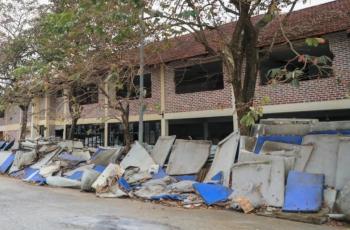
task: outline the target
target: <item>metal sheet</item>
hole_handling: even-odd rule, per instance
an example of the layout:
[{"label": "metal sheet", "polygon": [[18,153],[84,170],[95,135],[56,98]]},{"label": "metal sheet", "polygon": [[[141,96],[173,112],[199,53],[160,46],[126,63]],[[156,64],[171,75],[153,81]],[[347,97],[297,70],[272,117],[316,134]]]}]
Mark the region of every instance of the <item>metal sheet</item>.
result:
[{"label": "metal sheet", "polygon": [[[291,144],[276,142],[266,141],[263,145],[262,149],[260,150],[260,154],[266,155],[267,154],[280,154],[284,156],[294,156],[296,159],[295,163],[294,170],[299,171],[304,171],[307,163],[308,162],[310,157],[313,150],[313,145],[299,145]],[[285,152],[280,152],[283,151]]]},{"label": "metal sheet", "polygon": [[176,137],[177,136],[163,136],[159,137],[152,151],[151,150],[151,155],[155,162],[161,166],[161,167],[165,165],[164,164],[168,156],[175,141]]},{"label": "metal sheet", "polygon": [[338,190],[342,189],[346,183],[350,181],[350,166],[349,168],[350,162],[350,141],[348,140],[341,140],[339,144],[338,153],[338,158],[337,163],[335,188]]},{"label": "metal sheet", "polygon": [[181,140],[179,139],[175,141],[168,165],[166,173],[169,175],[180,175],[197,174],[201,169],[204,165],[208,158],[210,153],[211,141],[187,140]]},{"label": "metal sheet", "polygon": [[291,171],[288,176],[287,184],[286,189],[285,202],[283,207],[283,211],[294,212],[315,212],[319,211],[322,205],[323,195],[324,175],[320,174],[315,174],[293,171]]},{"label": "metal sheet", "polygon": [[138,142],[136,141],[135,143],[120,164],[120,165],[124,170],[131,166],[138,167],[141,171],[145,171],[151,168],[151,166],[156,164],[145,148]]},{"label": "metal sheet", "polygon": [[303,144],[314,144],[314,149],[308,162],[306,166],[305,172],[312,173],[321,174],[325,174],[325,184],[328,186],[334,187],[336,178],[337,158],[338,147],[340,140],[338,136],[330,135],[308,135],[304,137]]},{"label": "metal sheet", "polygon": [[218,144],[217,150],[211,167],[210,168],[209,172],[208,172],[204,181],[207,182],[211,181],[211,178],[221,172],[223,173],[223,185],[228,186],[229,186],[230,179],[231,169],[234,163],[237,150],[238,146],[238,142],[240,137],[238,133],[232,133],[222,141]]}]

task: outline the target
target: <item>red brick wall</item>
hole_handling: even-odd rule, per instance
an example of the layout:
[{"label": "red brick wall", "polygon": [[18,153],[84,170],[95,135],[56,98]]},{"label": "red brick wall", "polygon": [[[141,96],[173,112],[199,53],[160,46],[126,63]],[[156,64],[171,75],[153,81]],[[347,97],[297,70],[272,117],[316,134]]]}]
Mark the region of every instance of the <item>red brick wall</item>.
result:
[{"label": "red brick wall", "polygon": [[334,55],[333,66],[335,76],[327,78],[304,81],[301,81],[299,87],[294,87],[290,84],[287,83],[274,85],[260,85],[260,79],[257,80],[255,96],[255,102],[258,103],[262,98],[266,96],[270,98],[270,105],[295,103],[312,102],[344,99],[348,97],[350,88],[350,40],[344,32],[338,32],[340,33],[329,34],[324,37],[330,41],[330,48]]},{"label": "red brick wall", "polygon": [[220,109],[231,108],[231,89],[226,77],[224,79],[224,89],[220,90],[210,91],[197,92],[193,93],[177,94],[175,92],[174,69],[170,67],[166,68],[165,81],[165,101],[166,113],[186,112],[193,111],[213,110]]},{"label": "red brick wall", "polygon": [[[160,82],[160,69],[159,67],[155,67],[153,68],[145,71],[147,72],[151,72],[152,90],[152,96],[149,98],[145,98],[144,100],[146,107],[145,115],[146,114],[159,114],[160,112],[160,93],[161,95],[160,87],[161,89]],[[130,100],[130,115],[138,115],[139,113],[139,106],[140,104],[138,100]],[[111,109],[109,111],[110,116],[115,116],[116,112]],[[110,93],[111,95],[115,95],[115,91],[112,86],[111,88],[110,86]]]}]

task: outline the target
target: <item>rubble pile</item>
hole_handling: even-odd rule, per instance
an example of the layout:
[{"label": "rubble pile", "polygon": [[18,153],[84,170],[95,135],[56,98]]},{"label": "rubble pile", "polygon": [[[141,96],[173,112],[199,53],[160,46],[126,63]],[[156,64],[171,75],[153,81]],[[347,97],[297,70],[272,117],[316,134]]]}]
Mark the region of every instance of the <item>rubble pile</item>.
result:
[{"label": "rubble pile", "polygon": [[312,120],[275,119],[277,120],[264,120],[253,128],[253,136],[240,136],[236,131],[214,146],[210,141],[198,140],[182,140],[172,136],[159,138],[155,146],[144,146],[138,142],[134,143],[129,152],[124,156],[122,146],[110,148],[100,147],[96,149],[86,149],[81,142],[51,139],[22,142],[19,147],[13,142],[0,143],[0,172],[36,184],[79,189],[86,192],[95,192],[99,198],[130,198],[154,201],[189,208],[213,206],[240,210],[246,213],[256,212],[260,215],[299,219],[289,213],[317,213],[318,218],[309,216],[304,219],[312,219],[314,223],[322,223],[330,217],[344,218],[350,220],[350,202],[348,197],[350,184],[350,151],[350,122],[320,122]]}]

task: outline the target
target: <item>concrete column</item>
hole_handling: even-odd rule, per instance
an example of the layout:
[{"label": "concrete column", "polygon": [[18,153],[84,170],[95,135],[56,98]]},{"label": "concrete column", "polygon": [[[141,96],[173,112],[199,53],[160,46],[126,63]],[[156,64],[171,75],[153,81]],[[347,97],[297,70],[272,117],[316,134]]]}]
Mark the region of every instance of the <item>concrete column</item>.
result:
[{"label": "concrete column", "polygon": [[[109,113],[108,98],[106,95],[104,98],[104,117],[105,115],[104,124],[104,146],[107,147],[108,145],[108,139],[109,135],[108,130],[108,122],[107,122],[109,115]],[[104,84],[104,89],[108,94],[109,96],[109,86],[107,80]]]},{"label": "concrete column", "polygon": [[162,120],[161,118],[161,136],[168,136],[169,134],[169,124],[168,120],[167,120],[163,118]]},{"label": "concrete column", "polygon": [[50,136],[51,132],[51,128],[52,128],[50,125],[50,97],[49,95],[45,95],[45,128],[44,137],[46,137],[46,138]]},{"label": "concrete column", "polygon": [[163,64],[161,64],[160,69],[160,84],[161,96],[160,101],[161,99],[160,108],[160,113],[162,114],[161,125],[161,136],[165,136],[169,135],[168,126],[169,126],[168,122],[169,121],[165,119],[164,116],[166,110],[165,101],[165,65]]},{"label": "concrete column", "polygon": [[64,94],[63,93],[64,97],[63,114],[64,114],[63,118],[64,122],[63,121],[64,126],[63,133],[63,140],[66,140],[67,128],[67,124],[69,124],[68,120],[69,116],[68,105],[68,100],[66,96],[64,96],[69,94],[68,93],[67,89],[64,89]]}]

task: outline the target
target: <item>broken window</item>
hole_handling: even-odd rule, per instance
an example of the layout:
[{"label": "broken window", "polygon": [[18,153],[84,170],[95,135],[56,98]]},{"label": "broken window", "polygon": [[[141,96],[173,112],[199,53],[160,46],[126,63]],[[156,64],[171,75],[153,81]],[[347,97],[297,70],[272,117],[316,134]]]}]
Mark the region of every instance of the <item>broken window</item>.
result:
[{"label": "broken window", "polygon": [[[78,139],[79,141],[83,142],[84,146],[93,147],[103,146],[104,144],[104,124],[86,124],[82,125],[77,125],[73,133],[74,139]],[[68,138],[68,135],[70,131],[71,126],[69,124],[67,127],[66,138]]]},{"label": "broken window", "polygon": [[[117,98],[121,97],[122,98],[137,99],[139,95],[140,88],[140,76],[136,76],[133,78],[133,82],[130,88],[129,97],[128,94],[128,85],[126,82],[124,83],[122,88],[120,89],[117,88],[116,90],[116,94]],[[144,75],[144,82],[145,98],[151,98],[152,96],[152,82],[151,75],[150,73]]]},{"label": "broken window", "polygon": [[[150,144],[150,145],[154,145],[161,134],[161,126],[160,121],[145,121],[144,124],[144,142]],[[119,145],[124,145],[123,127],[122,124],[118,123],[114,123],[109,125],[108,145],[110,146]],[[138,140],[138,122],[133,122],[129,124],[129,130],[131,135],[132,141]]]},{"label": "broken window", "polygon": [[207,63],[203,64],[199,64],[183,68],[179,68],[175,69],[175,92],[178,94],[191,93],[204,91],[208,91],[219,90],[224,88],[223,72],[222,61],[217,61],[215,62]]},{"label": "broken window", "polygon": [[95,84],[88,84],[88,85],[77,87],[74,90],[74,95],[77,99],[80,105],[84,105],[98,103],[98,86]]},{"label": "broken window", "polygon": [[273,80],[273,76],[272,71],[282,69],[287,69],[286,74],[279,79],[282,82],[289,82],[294,80],[286,75],[293,72],[298,73],[298,81],[309,80],[327,77],[331,76],[332,72],[331,66],[334,56],[330,50],[329,43],[326,41],[325,43],[314,46],[307,45],[306,43],[302,42],[295,43],[294,46],[295,50],[305,58],[309,58],[314,60],[319,63],[316,65],[309,63],[305,64],[304,58],[297,58],[297,55],[287,46],[275,47],[270,54],[267,54],[261,57],[260,64],[260,72],[261,84],[265,85],[269,83]]}]

